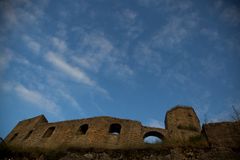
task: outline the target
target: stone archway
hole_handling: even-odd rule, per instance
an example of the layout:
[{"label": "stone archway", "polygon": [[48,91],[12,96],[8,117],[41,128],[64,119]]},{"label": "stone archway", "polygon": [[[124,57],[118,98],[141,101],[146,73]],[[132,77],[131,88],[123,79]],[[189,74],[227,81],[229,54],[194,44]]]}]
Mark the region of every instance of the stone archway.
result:
[{"label": "stone archway", "polygon": [[149,131],[145,133],[143,137],[144,143],[152,144],[161,143],[163,142],[164,137],[160,132],[156,131]]}]

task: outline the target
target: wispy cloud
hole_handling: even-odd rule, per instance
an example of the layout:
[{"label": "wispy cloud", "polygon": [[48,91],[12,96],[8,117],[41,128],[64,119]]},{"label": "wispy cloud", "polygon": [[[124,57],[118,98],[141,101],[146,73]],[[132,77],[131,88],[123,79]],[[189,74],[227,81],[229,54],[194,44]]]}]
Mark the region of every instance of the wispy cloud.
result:
[{"label": "wispy cloud", "polygon": [[207,28],[202,28],[200,32],[202,34],[208,38],[210,40],[218,40],[220,35],[219,34],[218,30],[215,29],[215,30]]},{"label": "wispy cloud", "polygon": [[224,74],[226,68],[224,63],[222,63],[222,60],[215,56],[216,55],[211,54],[205,57],[205,58],[200,60],[200,63],[202,66],[203,71],[200,73],[204,76],[206,76],[207,74],[208,77],[215,78],[219,76]]},{"label": "wispy cloud", "polygon": [[61,39],[60,39],[57,37],[51,37],[50,39],[54,47],[60,52],[65,52],[67,49],[67,45],[65,41]]},{"label": "wispy cloud", "polygon": [[88,33],[84,32],[81,39],[79,48],[80,52],[84,52],[78,56],[73,56],[73,60],[77,62],[83,67],[87,69],[92,71],[97,72],[100,70],[104,63],[108,62],[111,58],[112,59],[113,50],[114,48],[111,42],[106,38],[105,37],[103,33]]},{"label": "wispy cloud", "polygon": [[25,36],[24,34],[23,39],[26,45],[30,50],[31,48],[31,51],[34,51],[32,52],[38,54],[40,50],[41,46],[39,43],[32,38],[26,35]]},{"label": "wispy cloud", "polygon": [[76,67],[73,66],[64,61],[61,57],[57,56],[56,54],[52,52],[48,52],[46,56],[45,55],[46,60],[50,62],[52,64],[58,69],[71,77],[75,80],[84,84],[91,86],[95,86],[96,84],[96,82],[92,80],[91,79],[91,78],[86,75],[80,68]]},{"label": "wispy cloud", "polygon": [[67,102],[70,102],[72,106],[76,109],[81,113],[83,114],[84,111],[83,110],[79,104],[75,99],[74,97],[69,94],[65,91],[62,91],[64,90],[60,88],[59,87],[58,92],[61,96],[67,100],[69,101]]},{"label": "wispy cloud", "polygon": [[[39,20],[43,17],[44,13],[43,9],[47,6],[47,2],[45,1],[41,1],[41,3],[33,3],[30,1],[13,1],[15,2],[7,1],[1,1],[1,9],[3,12],[4,26],[3,28],[1,27],[2,30],[10,30],[17,27],[17,28],[22,27],[25,25],[32,25],[31,27],[38,25]],[[20,6],[25,6],[23,7],[18,7]]]},{"label": "wispy cloud", "polygon": [[[62,82],[56,74],[55,72],[48,69],[43,66],[36,64],[33,63],[26,58],[16,54],[12,53],[13,54],[12,58],[12,62],[18,65],[19,67],[18,72],[21,74],[15,75],[15,78],[16,83],[11,83],[6,83],[1,87],[6,91],[12,91],[11,87],[12,88],[16,87],[16,84],[22,82],[22,84],[28,84],[24,87],[26,88],[30,87],[33,90],[39,93],[43,93],[41,94],[50,98],[47,98],[52,100],[50,101],[59,102],[65,102],[69,104],[69,107],[72,107],[76,109],[80,114],[84,114],[83,110],[76,99],[69,93],[68,88],[65,83]],[[53,90],[51,89],[56,88]],[[35,76],[30,76],[33,75]],[[39,78],[34,78],[37,77]]]},{"label": "wispy cloud", "polygon": [[179,1],[171,0],[138,0],[139,4],[146,7],[150,7],[159,9],[163,10],[167,12],[178,11],[184,11],[192,7],[192,1],[188,0]]},{"label": "wispy cloud", "polygon": [[218,8],[222,7],[223,3],[223,1],[221,0],[217,0],[215,1],[214,2],[214,7],[218,9]]},{"label": "wispy cloud", "polygon": [[117,12],[116,17],[116,19],[119,21],[116,23],[120,24],[118,26],[120,30],[124,30],[124,32],[127,37],[127,39],[134,39],[138,37],[143,30],[142,23],[142,21],[138,17],[138,13],[136,11],[129,9],[125,9],[120,12]]},{"label": "wispy cloud", "polygon": [[223,19],[225,21],[235,26],[240,24],[240,13],[239,8],[235,7],[236,6],[233,6],[225,8],[221,15],[221,16]]},{"label": "wispy cloud", "polygon": [[[160,29],[156,30],[153,34],[149,36],[149,38],[142,41],[139,41],[135,47],[134,54],[134,58],[137,64],[141,66],[143,70],[147,71],[160,78],[161,78],[161,84],[168,83],[173,80],[174,80],[180,84],[186,84],[190,82],[189,75],[190,66],[190,62],[189,57],[191,57],[190,53],[183,50],[183,47],[187,40],[191,38],[192,34],[197,27],[198,21],[198,15],[191,11],[188,15],[184,14],[180,17],[177,17],[173,15],[169,16],[166,22],[162,25]],[[173,65],[171,65],[167,62],[173,61],[175,62],[176,58],[178,61]],[[175,82],[170,85],[176,84]]]},{"label": "wispy cloud", "polygon": [[113,72],[114,72],[117,77],[125,78],[130,77],[133,75],[134,75],[134,71],[126,64],[120,64],[116,65],[112,65],[114,66],[110,67],[110,71]]},{"label": "wispy cloud", "polygon": [[[18,56],[20,57],[15,56],[13,59],[13,61],[14,61],[20,64],[20,65],[24,65],[33,67],[31,63],[30,64],[29,60],[24,57]],[[35,67],[35,66],[34,65],[34,67]]]},{"label": "wispy cloud", "polygon": [[[137,13],[129,9],[125,9],[127,10],[124,10],[123,15],[129,19],[129,20],[134,21],[136,19],[137,15]],[[130,21],[130,23],[131,23],[131,22]]]},{"label": "wispy cloud", "polygon": [[120,79],[126,79],[131,76],[134,75],[134,71],[129,67],[129,65],[124,62],[124,53],[127,51],[121,51],[116,47],[114,45],[112,41],[110,41],[104,33],[99,31],[99,32],[88,33],[88,32],[81,30],[82,33],[80,42],[79,49],[80,54],[76,55],[72,55],[71,59],[78,65],[83,68],[92,72],[97,73],[102,72],[107,74],[108,75],[114,75],[114,76],[119,78]]},{"label": "wispy cloud", "polygon": [[7,49],[3,50],[5,51],[1,51],[4,52],[0,54],[0,73],[5,70],[8,66],[8,65],[12,58],[12,54],[11,50]]},{"label": "wispy cloud", "polygon": [[230,1],[229,1],[218,0],[214,1],[214,7],[217,12],[221,14],[216,15],[222,20],[227,24],[225,25],[230,25],[235,27],[239,25],[240,23],[240,15],[239,6]]},{"label": "wispy cloud", "polygon": [[154,119],[150,119],[147,124],[147,126],[159,128],[165,128],[165,127],[164,123],[158,120]]},{"label": "wispy cloud", "polygon": [[[2,22],[5,27],[8,27],[12,25],[16,25],[17,21],[17,17],[14,9],[12,5],[9,1],[1,1],[0,4],[1,12],[0,10],[2,17],[3,15],[3,20]],[[1,29],[2,30],[3,30],[2,26]]]},{"label": "wispy cloud", "polygon": [[42,109],[56,116],[60,116],[60,108],[57,104],[46,97],[39,92],[35,90],[32,90],[28,89],[24,86],[20,84],[16,84],[18,85],[14,86],[14,89],[18,95],[26,101],[31,103],[35,105],[41,109]]},{"label": "wispy cloud", "polygon": [[156,75],[160,74],[162,70],[162,58],[161,54],[155,51],[154,50],[151,46],[151,43],[145,42],[147,43],[141,42],[136,45],[134,53],[134,56],[133,56],[136,62],[140,67],[140,69],[143,69],[147,71]]},{"label": "wispy cloud", "polygon": [[91,87],[100,93],[104,96],[109,99],[111,99],[109,95],[108,91],[101,87],[93,80],[82,70],[78,67],[72,65],[68,63],[61,57],[56,55],[56,53],[52,52],[48,52],[45,57],[45,59],[58,69],[58,70],[63,72],[65,74],[69,76],[74,80],[79,83],[84,84],[90,87]]},{"label": "wispy cloud", "polygon": [[170,17],[167,23],[155,34],[153,38],[153,42],[156,48],[157,47],[163,46],[165,47],[176,48],[176,45],[182,44],[182,43],[187,37],[191,35],[193,30],[197,23],[198,19],[196,14],[194,13],[190,13],[192,14],[182,16],[181,18],[177,17]]}]

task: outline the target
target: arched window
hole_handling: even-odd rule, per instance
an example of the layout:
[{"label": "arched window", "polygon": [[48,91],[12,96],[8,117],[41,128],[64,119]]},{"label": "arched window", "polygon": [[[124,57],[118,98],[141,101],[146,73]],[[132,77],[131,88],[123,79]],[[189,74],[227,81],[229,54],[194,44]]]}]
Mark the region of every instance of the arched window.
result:
[{"label": "arched window", "polygon": [[28,132],[28,133],[24,138],[24,140],[28,139],[32,133],[34,131],[32,130]]},{"label": "arched window", "polygon": [[43,138],[47,138],[51,136],[53,133],[55,129],[55,127],[50,127],[50,129],[49,127],[43,136]]},{"label": "arched window", "polygon": [[145,133],[143,137],[144,141],[144,143],[153,144],[162,143],[163,139],[164,138],[162,134],[156,131],[151,131],[146,133]]},{"label": "arched window", "polygon": [[18,133],[15,133],[9,141],[10,142],[14,140],[18,135]]},{"label": "arched window", "polygon": [[116,123],[112,124],[111,124],[109,129],[109,133],[116,135],[119,135],[121,131],[121,125]]},{"label": "arched window", "polygon": [[88,128],[88,124],[84,124],[80,126],[77,132],[77,134],[85,135],[87,132]]}]

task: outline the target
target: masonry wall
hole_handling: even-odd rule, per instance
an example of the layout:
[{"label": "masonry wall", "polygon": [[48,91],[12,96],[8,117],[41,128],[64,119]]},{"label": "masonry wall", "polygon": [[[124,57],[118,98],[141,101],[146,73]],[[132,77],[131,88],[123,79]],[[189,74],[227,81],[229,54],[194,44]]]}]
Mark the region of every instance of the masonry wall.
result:
[{"label": "masonry wall", "polygon": [[168,129],[170,140],[177,142],[175,141],[186,141],[190,138],[195,136],[200,135],[201,129],[200,122],[193,108],[192,107],[182,106],[177,106],[171,109],[172,110],[167,111],[165,120],[165,124],[167,131]]},{"label": "masonry wall", "polygon": [[203,131],[206,135],[208,139],[210,146],[217,147],[224,147],[235,148],[239,148],[240,150],[240,121],[236,121],[238,122],[227,122],[215,123],[211,123],[203,125]]},{"label": "masonry wall", "polygon": [[40,124],[46,124],[48,123],[46,118],[42,115],[39,116],[25,120],[19,122],[9,134],[5,139],[5,143],[6,142],[10,144],[17,145],[22,145],[22,140],[25,139],[26,135],[30,132],[29,131],[37,129]]},{"label": "masonry wall", "polygon": [[[19,122],[17,126],[12,130],[5,140],[9,146],[25,148],[42,148],[46,149],[69,148],[94,148],[117,149],[126,149],[147,147],[143,139],[148,136],[155,136],[163,140],[169,142],[178,140],[181,141],[187,140],[191,137],[200,134],[200,126],[199,121],[194,111],[191,107],[180,107],[178,106],[167,112],[166,117],[166,129],[142,126],[140,122],[131,120],[108,117],[98,117],[76,120],[48,123],[46,119],[43,115],[39,116]],[[110,133],[110,126],[114,124],[121,127],[119,134],[114,133]],[[84,133],[78,130],[83,125],[88,126],[88,128]],[[179,128],[178,125],[187,126],[187,127],[192,126],[195,128]],[[50,137],[47,133],[50,133]],[[50,129],[52,133],[49,132]],[[118,127],[114,127],[118,129]]]},{"label": "masonry wall", "polygon": [[[164,129],[155,128],[143,127],[140,122],[108,117],[98,117],[86,119],[78,120],[67,121],[52,123],[48,123],[45,121],[36,121],[40,118],[38,117],[20,122],[12,131],[5,140],[8,144],[16,147],[31,148],[44,148],[48,149],[63,148],[107,148],[112,149],[135,148],[137,146],[141,147],[145,144],[143,140],[145,134],[151,131],[160,133],[163,136],[160,138],[167,137],[167,131]],[[121,126],[120,134],[109,133],[110,125],[112,124],[120,124]],[[85,124],[89,125],[86,134],[80,134],[78,130],[80,126]],[[44,135],[50,127],[55,127],[54,131],[50,137],[44,137]],[[18,136],[14,137],[15,133]],[[46,119],[45,118],[41,116],[42,119]],[[32,122],[39,122],[36,124]],[[31,131],[31,135],[27,135],[30,133]]]}]

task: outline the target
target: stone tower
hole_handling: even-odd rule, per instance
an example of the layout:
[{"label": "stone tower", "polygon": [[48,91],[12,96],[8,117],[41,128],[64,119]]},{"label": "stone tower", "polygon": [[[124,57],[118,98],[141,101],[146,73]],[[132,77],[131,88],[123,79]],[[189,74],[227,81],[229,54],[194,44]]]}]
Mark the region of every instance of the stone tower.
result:
[{"label": "stone tower", "polygon": [[166,113],[165,124],[166,128],[170,133],[171,137],[174,139],[182,140],[187,139],[190,137],[197,135],[201,132],[201,128],[199,120],[193,108],[192,107],[182,106],[177,106],[173,108]]}]

